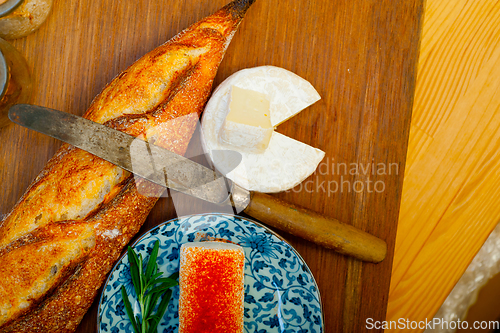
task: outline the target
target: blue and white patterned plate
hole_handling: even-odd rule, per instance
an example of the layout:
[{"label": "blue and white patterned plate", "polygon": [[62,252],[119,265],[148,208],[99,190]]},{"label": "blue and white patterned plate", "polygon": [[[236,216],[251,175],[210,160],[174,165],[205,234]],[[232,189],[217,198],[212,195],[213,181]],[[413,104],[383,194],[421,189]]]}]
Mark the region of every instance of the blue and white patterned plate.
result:
[{"label": "blue and white patterned plate", "polygon": [[[179,249],[181,244],[195,241],[220,239],[238,244],[244,248],[246,260],[245,265],[245,302],[244,321],[245,333],[323,333],[323,318],[321,300],[316,283],[307,265],[297,252],[290,245],[271,230],[251,220],[237,216],[222,214],[204,214],[181,217],[164,223],[152,229],[135,242],[133,248],[145,258],[149,255],[156,240],[160,240],[160,250],[158,256],[159,269],[167,276],[179,270]],[[98,332],[121,332],[134,333],[131,324],[127,317],[120,291],[121,285],[125,285],[128,294],[136,297],[129,271],[128,259],[126,255],[118,261],[107,280],[100,299],[98,318]],[[178,332],[178,307],[179,287],[174,287],[173,296],[166,312],[158,327],[158,332],[165,333]]]}]

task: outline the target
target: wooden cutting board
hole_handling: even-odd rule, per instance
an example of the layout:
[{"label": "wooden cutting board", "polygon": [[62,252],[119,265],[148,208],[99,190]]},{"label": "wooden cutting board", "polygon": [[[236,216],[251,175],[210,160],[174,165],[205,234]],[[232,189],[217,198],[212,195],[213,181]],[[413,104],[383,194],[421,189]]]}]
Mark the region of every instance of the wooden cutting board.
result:
[{"label": "wooden cutting board", "polygon": [[[322,100],[279,127],[279,132],[324,150],[327,155],[317,172],[296,188],[277,196],[356,226],[387,241],[389,250],[387,259],[379,264],[364,264],[289,235],[281,234],[298,250],[310,267],[317,281],[322,297],[326,332],[363,332],[367,319],[380,320],[385,319],[393,253],[412,106],[423,4],[423,0],[394,1],[390,0],[310,0],[280,1],[258,0],[250,10],[229,48],[216,79],[215,85],[237,70],[252,66],[271,65],[283,67],[309,80],[322,96]],[[39,31],[12,44],[25,56],[33,71],[34,89],[33,103],[81,115],[104,86],[135,60],[191,24],[224,5],[226,0],[204,1],[145,0],[134,2],[111,0],[80,1],[76,0],[55,0],[52,14]],[[0,213],[6,215],[41,168],[60,146],[60,142],[16,126],[0,129]],[[160,200],[150,215],[142,231],[171,218],[176,215],[171,197]],[[78,332],[95,332],[97,307],[95,303],[82,322]],[[185,202],[194,212],[204,211],[202,202]]]}]

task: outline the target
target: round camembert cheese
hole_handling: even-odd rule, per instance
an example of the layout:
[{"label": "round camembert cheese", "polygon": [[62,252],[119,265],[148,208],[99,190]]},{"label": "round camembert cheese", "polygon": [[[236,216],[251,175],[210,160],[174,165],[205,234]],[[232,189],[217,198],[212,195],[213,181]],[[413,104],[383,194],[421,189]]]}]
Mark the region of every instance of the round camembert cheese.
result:
[{"label": "round camembert cheese", "polygon": [[[292,72],[278,67],[270,66],[262,66],[239,71],[229,77],[216,88],[205,108],[202,119],[202,143],[205,151],[218,170],[225,170],[224,154],[213,154],[212,151],[225,150],[233,150],[242,154],[242,161],[235,169],[226,174],[228,178],[247,190],[271,193],[287,190],[297,185],[314,172],[325,154],[320,150],[276,132],[274,128],[320,99],[319,95],[310,83]],[[267,127],[265,117],[266,113],[265,104],[252,106],[252,111],[260,114],[254,118],[232,112],[230,106],[240,99],[259,98],[264,95],[269,102],[270,123],[271,127]],[[235,97],[234,90],[241,95]]]}]

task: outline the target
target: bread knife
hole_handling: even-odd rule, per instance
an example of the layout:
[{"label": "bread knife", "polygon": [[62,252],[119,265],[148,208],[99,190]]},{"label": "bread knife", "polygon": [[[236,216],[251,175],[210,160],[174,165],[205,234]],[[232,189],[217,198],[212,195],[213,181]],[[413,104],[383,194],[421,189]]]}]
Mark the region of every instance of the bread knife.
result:
[{"label": "bread knife", "polygon": [[[361,260],[375,263],[384,260],[388,247],[383,240],[352,226],[301,207],[286,202],[267,194],[247,190],[224,177],[218,172],[165,149],[109,127],[72,114],[44,107],[26,104],[18,104],[10,108],[9,117],[12,122],[52,137],[93,154],[128,171],[159,185],[220,205],[232,205],[237,212],[243,212],[270,226],[308,240],[325,247]],[[232,159],[239,161],[236,154]]]}]

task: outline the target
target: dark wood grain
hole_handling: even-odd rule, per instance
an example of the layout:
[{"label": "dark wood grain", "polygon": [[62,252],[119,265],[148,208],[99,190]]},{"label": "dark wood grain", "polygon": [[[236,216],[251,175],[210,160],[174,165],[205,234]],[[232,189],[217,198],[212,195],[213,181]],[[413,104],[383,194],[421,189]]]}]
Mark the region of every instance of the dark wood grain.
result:
[{"label": "dark wood grain", "polygon": [[[278,131],[326,151],[325,163],[303,185],[276,196],[364,229],[388,242],[388,258],[380,264],[365,264],[289,235],[283,234],[305,259],[315,276],[322,296],[326,332],[363,332],[367,318],[383,320],[385,316],[405,159],[418,52],[423,0],[395,1],[390,0],[280,1],[257,0],[250,10],[229,48],[216,79],[216,84],[239,69],[261,65],[273,65],[286,68],[309,80],[322,96],[322,100],[292,119],[279,126]],[[79,1],[75,0],[55,0],[53,11],[47,22],[36,33],[12,43],[26,58],[33,71],[34,87],[33,103],[81,115],[104,86],[135,60],[199,19],[213,12],[228,1],[223,0],[205,1],[144,0],[135,2],[112,0]],[[35,176],[61,144],[54,140],[16,126],[0,129],[0,214],[7,214]],[[152,211],[142,231],[176,216],[172,198],[162,198]],[[198,201],[181,196],[176,198],[178,213],[207,211],[213,209]],[[394,162],[392,172],[352,172],[350,163],[383,163],[387,167]],[[95,332],[97,307],[95,303],[80,325],[79,332]],[[199,145],[193,143],[189,149],[192,155],[200,154]],[[383,184],[383,191],[374,191],[374,183]],[[333,192],[335,183],[344,186]]]}]

